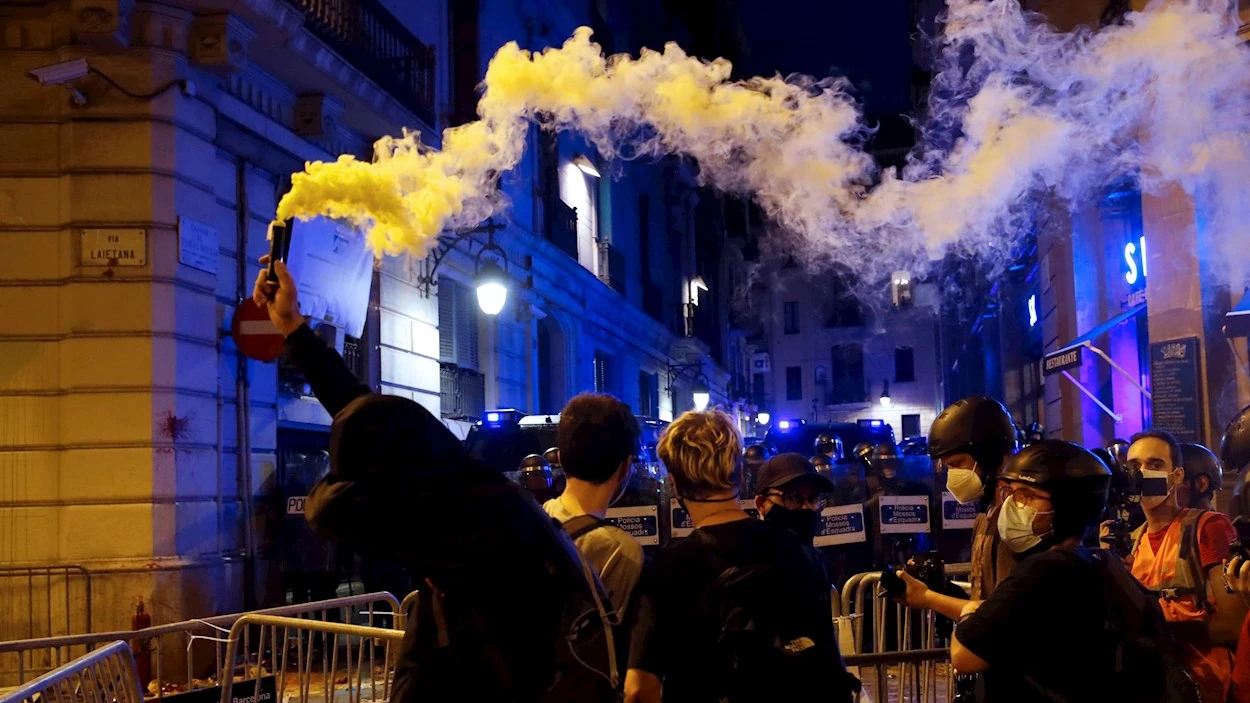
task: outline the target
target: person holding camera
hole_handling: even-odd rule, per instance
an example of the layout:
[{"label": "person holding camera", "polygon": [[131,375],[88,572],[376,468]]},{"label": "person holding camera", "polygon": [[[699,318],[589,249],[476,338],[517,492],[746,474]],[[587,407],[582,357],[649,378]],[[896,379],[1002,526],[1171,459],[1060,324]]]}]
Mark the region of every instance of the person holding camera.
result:
[{"label": "person holding camera", "polygon": [[1005,408],[996,400],[982,395],[962,399],[945,409],[932,424],[929,436],[929,453],[931,458],[941,463],[940,469],[946,474],[947,490],[963,504],[978,502],[985,511],[977,517],[973,530],[971,589],[972,600],[983,600],[991,595],[995,587],[1011,573],[1017,562],[1015,554],[1002,546],[996,528],[1002,497],[998,484],[999,470],[1014,450],[1016,433],[1014,423]]},{"label": "person holding camera", "polygon": [[1133,437],[1128,452],[1127,463],[1130,470],[1141,473],[1143,483],[1163,482],[1159,490],[1145,490],[1141,503],[1147,522],[1133,534],[1133,548],[1125,562],[1136,579],[1159,598],[1160,605],[1181,648],[1184,661],[1201,688],[1204,701],[1225,701],[1229,691],[1233,664],[1231,645],[1237,640],[1247,608],[1223,586],[1223,566],[1236,535],[1228,517],[1218,512],[1182,507],[1177,498],[1186,481],[1182,450],[1174,436],[1164,430],[1149,430]]},{"label": "person holding camera", "polygon": [[[1005,498],[994,522],[1003,547],[1017,556],[1019,563],[986,600],[963,600],[939,593],[902,570],[896,574],[906,582],[906,602],[914,607],[927,607],[958,621],[951,643],[951,662],[960,674],[984,673],[984,686],[976,698],[988,702],[1067,701],[1117,701],[1116,656],[1117,643],[1114,633],[1106,628],[1109,601],[1105,597],[1106,569],[1118,569],[1125,583],[1133,584],[1123,565],[1100,550],[1081,548],[1082,538],[1103,512],[1111,473],[1104,463],[1077,445],[1057,440],[1042,440],[1010,458],[999,477],[1004,483]],[[1058,593],[1084,594],[1073,598],[1057,598]]]}]

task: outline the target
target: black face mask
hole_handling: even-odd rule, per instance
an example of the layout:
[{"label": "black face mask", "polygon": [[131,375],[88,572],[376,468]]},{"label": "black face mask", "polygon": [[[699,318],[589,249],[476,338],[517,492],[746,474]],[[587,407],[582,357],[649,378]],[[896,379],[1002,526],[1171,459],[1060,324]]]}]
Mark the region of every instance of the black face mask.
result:
[{"label": "black face mask", "polygon": [[820,525],[821,517],[818,511],[810,509],[801,509],[793,510],[778,504],[773,504],[764,519],[776,522],[797,534],[801,541],[810,544],[813,540]]}]

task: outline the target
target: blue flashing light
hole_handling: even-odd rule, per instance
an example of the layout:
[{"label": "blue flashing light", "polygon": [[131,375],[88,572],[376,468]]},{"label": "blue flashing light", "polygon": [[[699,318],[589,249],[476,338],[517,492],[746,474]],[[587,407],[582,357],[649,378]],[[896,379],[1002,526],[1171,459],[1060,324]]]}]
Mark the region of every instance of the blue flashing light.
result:
[{"label": "blue flashing light", "polygon": [[782,420],[778,422],[778,428],[781,430],[789,430],[791,427],[791,422],[788,420]]},{"label": "blue flashing light", "polygon": [[857,421],[857,425],[861,427],[874,428],[878,428],[884,426],[884,421],[880,419],[861,419]]},{"label": "blue flashing light", "polygon": [[498,424],[501,419],[500,413],[496,412],[491,412],[486,415],[487,422],[493,425]]}]

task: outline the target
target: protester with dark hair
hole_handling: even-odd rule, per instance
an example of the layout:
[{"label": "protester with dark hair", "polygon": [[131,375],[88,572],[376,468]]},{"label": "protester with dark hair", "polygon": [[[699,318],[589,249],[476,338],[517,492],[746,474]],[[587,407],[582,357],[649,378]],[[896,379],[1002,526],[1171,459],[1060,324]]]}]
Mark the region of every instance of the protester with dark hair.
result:
[{"label": "protester with dark hair", "polygon": [[1134,533],[1134,548],[1126,561],[1138,582],[1159,596],[1160,605],[1182,648],[1185,662],[1199,682],[1205,700],[1222,701],[1228,696],[1232,666],[1232,645],[1237,640],[1246,608],[1223,587],[1223,565],[1236,534],[1227,516],[1217,512],[1186,508],[1178,503],[1178,490],[1186,481],[1181,447],[1172,434],[1162,430],[1150,430],[1133,436],[1127,455],[1128,468],[1141,472],[1143,484],[1154,482],[1162,484],[1161,491],[1144,491],[1141,503],[1147,522]]},{"label": "protester with dark hair", "polygon": [[583,393],[570,400],[561,413],[557,433],[559,456],[568,481],[564,493],[543,504],[545,511],[562,524],[573,539],[579,551],[596,571],[609,593],[616,613],[623,616],[641,572],[644,559],[642,547],[631,535],[605,521],[606,510],[620,498],[627,487],[639,450],[641,428],[630,408],[612,395]]},{"label": "protester with dark hair", "polygon": [[656,449],[669,471],[675,493],[696,527],[692,535],[661,550],[653,566],[644,573],[639,617],[632,638],[625,699],[632,703],[795,700],[812,699],[849,702],[859,685],[842,667],[828,607],[829,585],[804,552],[799,536],[774,520],[750,520],[737,498],[742,455],[741,439],[734,421],[722,411],[687,412],[666,429]]},{"label": "protester with dark hair", "polygon": [[[300,313],[296,285],[283,263],[275,263],[279,284],[270,284],[262,270],[255,284],[253,297],[285,337],[290,360],[299,368],[332,418],[329,473],[309,493],[305,516],[319,534],[367,555],[375,554],[403,565],[423,590],[414,613],[410,613],[396,668],[392,703],[457,700],[488,701],[609,701],[614,695],[611,665],[584,666],[582,660],[614,662],[610,629],[600,624],[607,616],[583,622],[582,633],[573,633],[565,609],[603,600],[571,544],[522,488],[508,481],[501,472],[477,465],[444,423],[411,399],[373,393],[353,376],[340,356],[314,334]],[[499,597],[501,582],[513,593],[523,594],[523,606],[514,598]]]}]

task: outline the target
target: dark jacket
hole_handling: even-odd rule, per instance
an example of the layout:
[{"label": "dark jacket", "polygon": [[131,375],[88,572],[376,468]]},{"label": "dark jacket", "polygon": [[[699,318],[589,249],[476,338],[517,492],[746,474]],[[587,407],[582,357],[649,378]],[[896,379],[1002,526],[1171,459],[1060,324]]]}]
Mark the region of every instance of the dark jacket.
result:
[{"label": "dark jacket", "polygon": [[352,375],[340,357],[304,326],[287,339],[290,357],[304,374],[319,400],[334,418],[330,439],[331,470],[309,493],[305,515],[317,533],[366,555],[376,554],[404,566],[426,594],[436,588],[446,595],[439,602],[448,623],[474,622],[458,638],[469,647],[448,649],[427,634],[433,599],[423,597],[417,615],[411,619],[397,667],[393,701],[400,703],[446,700],[517,701],[534,700],[550,683],[554,653],[559,645],[562,602],[547,560],[540,555],[551,551],[551,524],[532,498],[497,473],[477,465],[467,455],[458,439],[433,415],[411,399],[373,394]]}]

